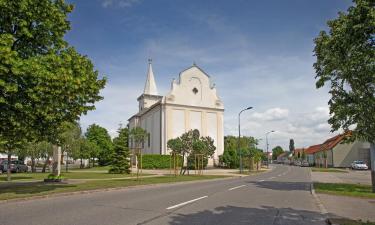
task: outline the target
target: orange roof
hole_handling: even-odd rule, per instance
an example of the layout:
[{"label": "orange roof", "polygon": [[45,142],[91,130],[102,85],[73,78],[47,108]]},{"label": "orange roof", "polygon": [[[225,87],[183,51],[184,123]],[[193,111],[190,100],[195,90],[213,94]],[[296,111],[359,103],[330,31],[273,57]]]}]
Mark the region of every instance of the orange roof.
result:
[{"label": "orange roof", "polygon": [[322,145],[323,145],[324,150],[329,150],[333,148],[338,144],[346,137],[349,135],[350,135],[350,133],[347,133],[343,134],[337,135],[331,138],[326,140]]},{"label": "orange roof", "polygon": [[333,148],[338,144],[346,137],[352,134],[351,133],[350,131],[343,134],[340,134],[326,140],[323,144],[313,145],[307,148],[305,151],[306,154],[313,154],[317,152],[325,150],[329,150]]},{"label": "orange roof", "polygon": [[322,145],[320,144],[316,145],[313,145],[307,148],[305,151],[306,154],[312,154],[317,152],[321,150]]}]

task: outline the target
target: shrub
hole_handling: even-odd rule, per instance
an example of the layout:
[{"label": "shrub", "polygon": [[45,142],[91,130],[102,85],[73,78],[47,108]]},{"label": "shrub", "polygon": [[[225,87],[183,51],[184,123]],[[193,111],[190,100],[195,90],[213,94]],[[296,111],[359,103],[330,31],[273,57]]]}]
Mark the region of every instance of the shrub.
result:
[{"label": "shrub", "polygon": [[[171,157],[170,155],[166,155],[148,154],[144,154],[146,155],[142,155],[142,168],[147,169],[169,169],[171,164]],[[179,168],[181,165],[182,159],[181,155],[178,160],[179,164]],[[173,158],[172,160],[172,167],[173,165]]]}]

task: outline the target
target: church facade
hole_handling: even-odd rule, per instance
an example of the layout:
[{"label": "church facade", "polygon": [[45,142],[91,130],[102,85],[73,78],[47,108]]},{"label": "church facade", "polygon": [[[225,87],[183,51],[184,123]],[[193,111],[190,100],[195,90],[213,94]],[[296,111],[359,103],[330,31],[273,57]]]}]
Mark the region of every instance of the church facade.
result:
[{"label": "church facade", "polygon": [[218,96],[214,85],[211,81],[210,76],[195,64],[189,68],[180,72],[178,79],[172,81],[171,90],[165,96],[159,95],[156,84],[152,67],[151,61],[149,61],[146,81],[143,93],[138,98],[138,113],[129,118],[128,123],[129,129],[136,127],[140,127],[147,131],[148,138],[146,139],[142,150],[143,154],[169,154],[170,150],[167,147],[168,140],[175,138],[192,129],[199,129],[201,136],[209,136],[214,139],[216,150],[212,160],[209,160],[209,164],[213,165],[218,163],[218,156],[224,153],[224,136],[223,119],[224,105]]}]

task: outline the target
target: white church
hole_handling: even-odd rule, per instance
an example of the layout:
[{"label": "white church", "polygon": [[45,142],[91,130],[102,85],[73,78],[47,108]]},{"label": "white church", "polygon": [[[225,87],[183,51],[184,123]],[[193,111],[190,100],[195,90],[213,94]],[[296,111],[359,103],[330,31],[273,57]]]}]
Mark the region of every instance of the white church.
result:
[{"label": "white church", "polygon": [[138,113],[129,118],[129,129],[136,127],[140,127],[147,131],[148,137],[142,150],[143,154],[168,154],[170,153],[167,147],[168,140],[175,138],[192,129],[199,129],[201,136],[209,136],[214,139],[216,150],[212,160],[209,160],[209,164],[213,165],[218,163],[218,156],[224,153],[224,141],[223,118],[224,107],[223,103],[218,96],[214,85],[211,81],[210,76],[195,64],[189,68],[180,72],[178,80],[172,80],[171,89],[165,96],[159,95],[155,81],[151,60],[149,60],[147,76],[143,93],[138,97],[139,107]]}]

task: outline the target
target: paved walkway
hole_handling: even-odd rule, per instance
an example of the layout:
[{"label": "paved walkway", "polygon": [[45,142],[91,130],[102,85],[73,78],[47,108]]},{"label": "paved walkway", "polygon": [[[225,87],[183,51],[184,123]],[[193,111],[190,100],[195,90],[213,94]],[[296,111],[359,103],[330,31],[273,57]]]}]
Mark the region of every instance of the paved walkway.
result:
[{"label": "paved walkway", "polygon": [[[331,195],[327,194],[320,194],[319,192],[318,197],[330,215],[334,215],[334,217],[340,217],[358,220],[360,219],[364,221],[375,221],[375,199],[371,199],[352,197]],[[348,171],[348,173],[328,172],[311,172],[311,177],[313,182],[328,183],[341,183],[364,184],[371,184],[370,171]]]},{"label": "paved walkway", "polygon": [[370,199],[350,197],[324,194],[317,194],[320,200],[326,209],[330,214],[334,214],[335,216],[353,219],[356,220],[371,221],[375,222],[375,199]]},{"label": "paved walkway", "polygon": [[312,178],[313,182],[330,183],[343,183],[362,184],[366,184],[370,185],[371,183],[371,175],[370,171],[358,171],[348,170],[348,172],[346,173],[332,172],[312,172]]}]

